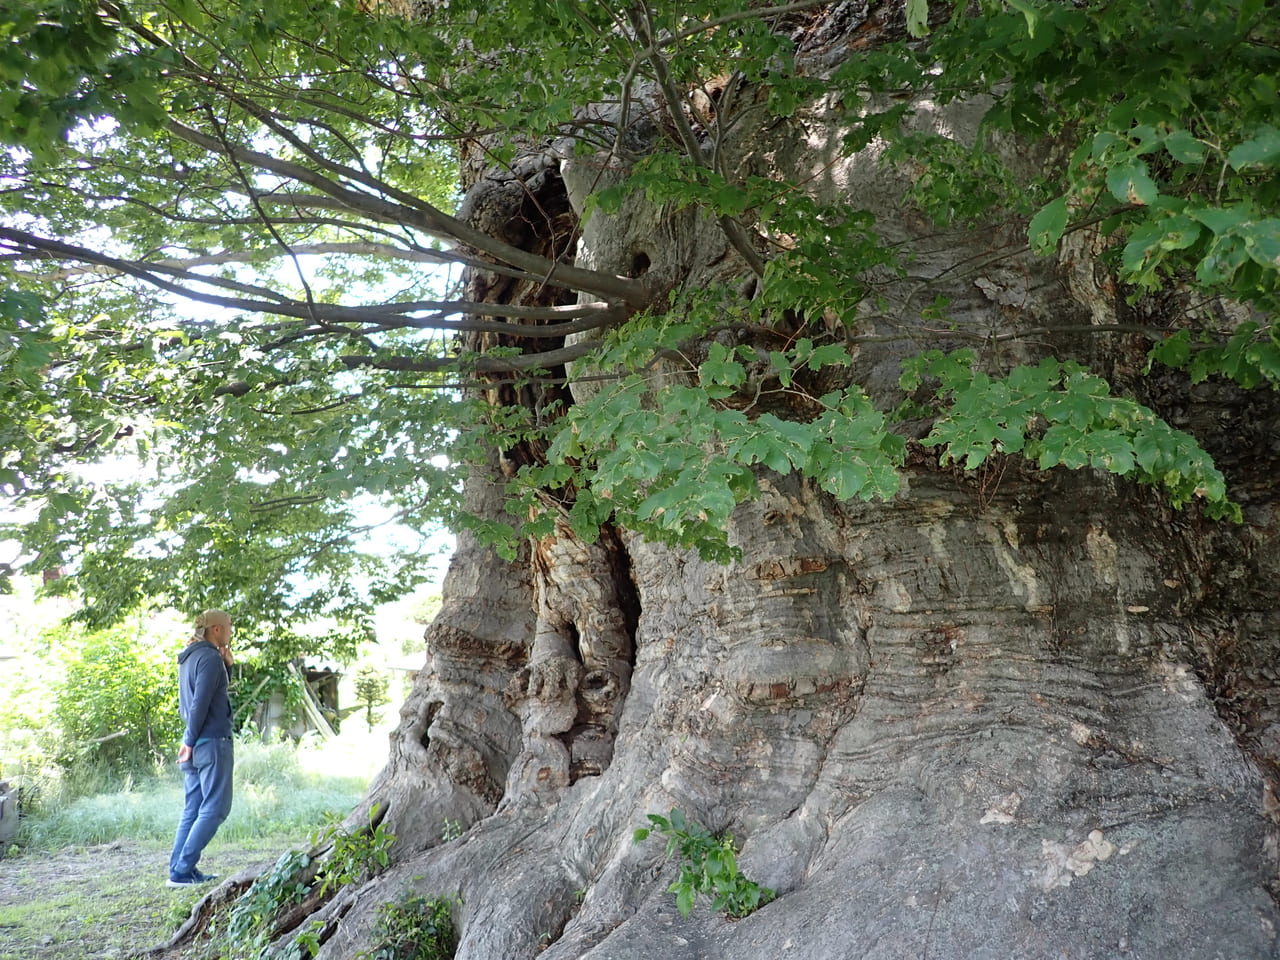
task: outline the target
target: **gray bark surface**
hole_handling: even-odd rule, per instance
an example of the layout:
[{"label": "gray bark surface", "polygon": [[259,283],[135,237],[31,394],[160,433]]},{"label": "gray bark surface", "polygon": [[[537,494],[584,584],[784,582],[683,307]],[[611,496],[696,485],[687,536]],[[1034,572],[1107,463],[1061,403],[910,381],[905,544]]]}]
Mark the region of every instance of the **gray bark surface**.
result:
[{"label": "gray bark surface", "polygon": [[[459,891],[462,958],[728,958],[746,955],[813,958],[1268,957],[1277,955],[1262,777],[1218,712],[1197,671],[1197,632],[1184,604],[1199,577],[1161,512],[1096,478],[1066,475],[1005,485],[985,504],[970,489],[923,474],[899,504],[842,507],[786,481],[741,511],[733,531],[748,560],[724,568],[637,541],[628,544],[641,603],[636,664],[612,764],[563,788],[506,796],[490,809],[464,788],[425,790],[451,775],[445,765],[412,782],[398,772],[375,794],[391,801],[390,821],[399,837],[433,840],[446,816],[475,822],[465,837],[417,853],[351,897],[357,907],[397,898],[408,888],[427,895]],[[778,891],[779,898],[744,920],[731,921],[700,907],[683,919],[666,888],[676,875],[659,839],[631,842],[645,814],[674,808],[743,842],[743,872]],[[497,708],[499,680],[451,686],[438,676],[422,685],[449,703],[432,715],[431,742],[482,716],[512,718]],[[350,912],[323,956],[347,956],[368,932],[368,910]],[[413,700],[400,736],[412,738]]]}]

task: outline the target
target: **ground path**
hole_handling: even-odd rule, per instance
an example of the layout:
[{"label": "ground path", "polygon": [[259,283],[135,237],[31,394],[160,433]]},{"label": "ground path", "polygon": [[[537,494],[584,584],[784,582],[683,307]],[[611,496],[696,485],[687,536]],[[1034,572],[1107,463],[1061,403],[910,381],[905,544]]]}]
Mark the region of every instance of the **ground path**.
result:
[{"label": "ground path", "polygon": [[[53,854],[28,854],[0,859],[0,960],[123,960],[136,952],[165,941],[186,916],[191,906],[211,888],[170,889],[166,885],[169,847],[153,841],[125,840],[98,846],[69,848]],[[269,867],[279,854],[290,847],[291,840],[275,837],[244,843],[211,843],[199,867],[226,876],[252,866]],[[301,849],[306,842],[299,840],[292,845]]]}]

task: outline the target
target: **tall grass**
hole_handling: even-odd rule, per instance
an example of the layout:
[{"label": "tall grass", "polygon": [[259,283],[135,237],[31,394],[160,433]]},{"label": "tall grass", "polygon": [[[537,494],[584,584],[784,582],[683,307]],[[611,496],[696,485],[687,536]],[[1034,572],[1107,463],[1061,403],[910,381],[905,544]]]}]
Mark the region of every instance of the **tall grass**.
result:
[{"label": "tall grass", "polygon": [[[232,813],[216,835],[218,840],[241,842],[279,834],[306,836],[333,820],[344,816],[362,797],[373,774],[386,756],[385,733],[379,738],[362,730],[326,742],[305,740],[299,747],[288,742],[264,744],[254,738],[237,740]],[[16,841],[24,851],[49,851],[77,845],[94,845],[120,840],[171,840],[183,802],[182,778],[172,763],[152,776],[97,783],[90,796],[84,793],[94,774],[82,773],[74,790],[62,790],[52,783],[22,823]]]}]

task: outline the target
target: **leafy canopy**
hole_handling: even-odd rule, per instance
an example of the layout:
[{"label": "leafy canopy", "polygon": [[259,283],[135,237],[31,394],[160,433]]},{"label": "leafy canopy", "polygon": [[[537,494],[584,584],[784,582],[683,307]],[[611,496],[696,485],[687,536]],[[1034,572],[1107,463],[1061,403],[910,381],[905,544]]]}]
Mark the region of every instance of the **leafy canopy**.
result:
[{"label": "leafy canopy", "polygon": [[[67,566],[90,599],[85,618],[107,622],[145,599],[231,608],[265,635],[312,616],[368,630],[370,605],[410,589],[422,574],[421,545],[389,546],[368,519],[374,505],[410,531],[467,523],[509,548],[518,535],[550,533],[558,516],[588,539],[607,521],[725,559],[728,513],[756,492],[758,471],[801,472],[837,498],[893,496],[907,445],[888,410],[858,385],[848,365],[861,311],[885,311],[876,284],[908,267],[855,198],[823,199],[804,185],[746,172],[726,159],[738,125],[796,118],[821,100],[847,154],[877,142],[887,164],[911,163],[918,174],[907,202],[942,224],[982,221],[997,210],[1029,220],[1028,244],[1047,256],[1075,230],[1100,230],[1111,267],[1133,296],[1171,287],[1244,302],[1259,319],[1222,334],[1188,318],[1151,332],[1153,360],[1254,387],[1278,382],[1280,343],[1272,324],[1280,253],[1279,31],[1263,0],[906,3],[869,49],[823,65],[804,45],[823,4],[757,7],[739,0],[672,3],[460,0],[410,11],[393,4],[120,0],[33,0],[0,8],[0,478],[33,568]],[[925,353],[903,369],[903,390],[926,390],[932,430],[923,442],[971,470],[996,453],[1128,475],[1225,516],[1238,515],[1221,475],[1196,443],[1074,361],[1052,358],[1023,369],[966,351]],[[605,216],[637,197],[710,216],[758,280],[751,290],[663,290],[524,248],[457,217],[456,165],[504,171],[553,140],[615,168],[588,208]],[[538,453],[512,479],[524,529],[462,514],[461,482],[470,464],[522,444]],[[981,96],[990,104],[975,144],[921,131],[913,111]],[[531,306],[467,301],[460,270],[465,267],[563,295]],[[1058,145],[1036,176],[1009,169],[990,146],[993,136]],[[553,387],[586,357],[604,385],[575,405]],[[946,319],[944,303],[897,318],[905,340]],[[497,379],[548,399],[549,404],[493,405]],[[723,339],[730,325],[773,334],[772,347]],[[653,390],[659,359],[678,375],[668,389]]]}]

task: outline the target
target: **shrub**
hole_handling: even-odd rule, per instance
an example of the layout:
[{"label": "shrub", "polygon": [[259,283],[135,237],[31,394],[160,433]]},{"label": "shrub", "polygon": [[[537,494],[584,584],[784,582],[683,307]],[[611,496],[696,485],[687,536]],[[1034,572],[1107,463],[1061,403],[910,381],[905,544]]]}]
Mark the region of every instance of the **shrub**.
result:
[{"label": "shrub", "polygon": [[54,759],[72,774],[81,765],[97,766],[121,775],[151,771],[170,752],[181,737],[182,726],[178,708],[175,655],[180,645],[149,634],[141,617],[110,628],[78,636],[65,626],[51,630],[50,647],[63,653],[64,673],[54,692],[53,720],[61,735]]},{"label": "shrub", "polygon": [[377,944],[372,951],[361,955],[360,960],[452,960],[457,944],[452,918],[452,907],[461,901],[455,897],[410,897],[402,901],[385,903],[379,908]]},{"label": "shrub", "polygon": [[676,895],[677,906],[683,916],[688,916],[692,910],[696,896],[701,894],[713,897],[712,908],[735,918],[745,917],[774,898],[774,891],[746,878],[738,871],[735,844],[732,836],[715,836],[695,822],[689,821],[679,809],[672,809],[667,817],[656,814],[646,815],[653,827],[636,829],[633,840],[639,844],[655,831],[668,837],[667,856],[678,852],[680,859],[680,876],[668,889]]}]

